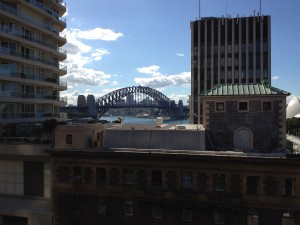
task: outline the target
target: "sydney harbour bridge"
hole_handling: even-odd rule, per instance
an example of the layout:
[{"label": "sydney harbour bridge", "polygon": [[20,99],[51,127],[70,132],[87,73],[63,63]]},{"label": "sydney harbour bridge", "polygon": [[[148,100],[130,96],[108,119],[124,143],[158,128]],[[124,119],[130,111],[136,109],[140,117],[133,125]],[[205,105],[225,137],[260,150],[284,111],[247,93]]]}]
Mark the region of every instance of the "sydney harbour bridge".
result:
[{"label": "sydney harbour bridge", "polygon": [[95,100],[95,104],[91,106],[81,107],[62,107],[60,112],[65,112],[69,113],[75,111],[83,113],[92,111],[95,116],[99,119],[110,109],[123,108],[151,108],[164,109],[170,117],[170,118],[175,119],[182,117],[184,109],[186,112],[187,107],[183,106],[179,106],[172,100],[162,93],[156,90],[149,87],[137,86],[133,86],[131,87],[127,87],[115,90]]}]

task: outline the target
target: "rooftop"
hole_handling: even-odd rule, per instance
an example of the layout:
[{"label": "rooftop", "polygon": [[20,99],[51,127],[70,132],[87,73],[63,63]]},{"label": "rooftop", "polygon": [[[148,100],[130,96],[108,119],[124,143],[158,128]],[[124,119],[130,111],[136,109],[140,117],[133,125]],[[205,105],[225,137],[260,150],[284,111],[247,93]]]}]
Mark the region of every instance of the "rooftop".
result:
[{"label": "rooftop", "polygon": [[178,125],[164,124],[159,125],[151,124],[119,124],[105,130],[104,135],[103,147],[107,149],[131,149],[174,150],[194,150],[205,151],[205,129],[201,125],[193,124]]},{"label": "rooftop", "polygon": [[290,93],[274,87],[269,85],[265,83],[261,83],[259,84],[222,84],[215,87],[201,94],[201,96],[253,96],[258,95],[256,96],[263,95],[273,95],[271,96],[278,95],[282,95],[286,96],[290,95]]}]

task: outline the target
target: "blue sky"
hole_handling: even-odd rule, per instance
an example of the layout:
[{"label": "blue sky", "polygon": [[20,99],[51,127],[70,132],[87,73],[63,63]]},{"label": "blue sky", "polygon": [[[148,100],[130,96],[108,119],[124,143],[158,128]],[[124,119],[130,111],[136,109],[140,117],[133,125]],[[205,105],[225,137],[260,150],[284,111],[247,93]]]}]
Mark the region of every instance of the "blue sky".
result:
[{"label": "blue sky", "polygon": [[[190,22],[196,19],[199,15],[199,0],[97,0],[73,1],[65,0],[67,5],[67,28],[64,32],[67,36],[67,43],[63,48],[68,51],[68,59],[64,62],[68,67],[68,74],[61,79],[68,81],[68,90],[61,93],[62,96],[68,97],[68,104],[76,104],[78,94],[94,94],[96,98],[100,97],[109,92],[119,88],[141,85],[157,89],[175,101],[181,100],[186,101],[190,92]],[[300,96],[300,0],[261,0],[263,15],[271,15],[272,65],[271,67],[272,85]],[[260,12],[260,0],[227,0],[227,13],[232,17],[253,15],[254,11]],[[201,17],[220,17],[226,14],[226,0],[201,0]]]}]

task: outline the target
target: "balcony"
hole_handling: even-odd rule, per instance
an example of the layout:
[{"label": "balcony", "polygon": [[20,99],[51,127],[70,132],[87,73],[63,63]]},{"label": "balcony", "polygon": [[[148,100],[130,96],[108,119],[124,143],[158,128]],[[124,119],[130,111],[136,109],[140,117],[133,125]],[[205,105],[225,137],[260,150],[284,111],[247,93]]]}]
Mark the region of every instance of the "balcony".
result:
[{"label": "balcony", "polygon": [[57,95],[47,94],[41,94],[30,92],[23,92],[5,91],[0,91],[0,97],[15,98],[32,99],[50,100],[52,100],[59,101],[59,97]]},{"label": "balcony", "polygon": [[60,17],[59,17],[58,13],[54,11],[54,10],[42,3],[38,1],[34,0],[23,0],[26,2],[31,3],[29,4],[33,5],[42,10],[45,12],[46,12],[51,15],[56,19],[61,22],[66,23],[66,18]]},{"label": "balcony", "polygon": [[38,27],[39,28],[46,29],[46,30],[56,34],[61,38],[62,38],[64,43],[66,42],[66,35],[61,33],[56,29],[54,29],[51,25],[37,20],[28,16],[20,14],[16,9],[8,5],[1,2],[0,3],[0,9],[13,15],[17,16],[24,21],[25,21],[30,24]]},{"label": "balcony", "polygon": [[56,2],[64,7],[66,7],[66,3],[62,0],[55,0]]},{"label": "balcony", "polygon": [[185,200],[197,200],[198,198],[198,192],[197,192],[190,190],[180,190],[182,191],[178,191],[176,194],[176,198],[178,199]]},{"label": "balcony", "polygon": [[54,118],[60,118],[60,114],[56,113],[46,112],[2,112],[4,111],[0,112],[0,120],[9,120],[29,118],[37,118],[41,119],[44,118],[44,119],[56,117]]},{"label": "balcony", "polygon": [[225,193],[210,193],[206,196],[208,196],[208,199],[209,203],[214,204],[221,205],[219,204],[226,205],[240,205],[242,200],[239,196],[230,195]]},{"label": "balcony", "polygon": [[35,38],[31,35],[26,34],[13,28],[3,25],[1,26],[0,27],[0,31],[1,31],[19,38],[26,39],[24,40],[31,41],[35,46],[36,44],[37,43],[42,45],[45,47],[55,50],[56,53],[63,55],[64,59],[66,57],[67,53],[68,52],[64,49],[60,47],[57,48],[57,45],[44,41],[40,39]]},{"label": "balcony", "polygon": [[152,188],[154,189],[147,189],[144,191],[144,195],[147,197],[154,198],[165,198],[165,191],[161,189],[156,189]]},{"label": "balcony", "polygon": [[67,89],[67,82],[65,81],[59,81],[58,79],[47,77],[45,77],[38,75],[28,73],[7,71],[0,70],[0,77],[6,77],[17,78],[26,79],[34,81],[38,81],[50,83],[58,85],[62,88],[60,89]]},{"label": "balcony", "polygon": [[19,145],[23,144],[38,145],[44,145],[51,146],[52,142],[52,139],[50,138],[40,138],[22,137],[0,137],[0,144]]},{"label": "balcony", "polygon": [[42,57],[37,57],[33,54],[29,54],[25,52],[20,52],[13,50],[15,49],[10,49],[5,47],[1,47],[0,49],[0,53],[3,54],[17,57],[23,59],[29,60],[47,65],[49,65],[59,69],[60,70],[67,71],[67,67],[58,63],[53,60],[47,60]]}]

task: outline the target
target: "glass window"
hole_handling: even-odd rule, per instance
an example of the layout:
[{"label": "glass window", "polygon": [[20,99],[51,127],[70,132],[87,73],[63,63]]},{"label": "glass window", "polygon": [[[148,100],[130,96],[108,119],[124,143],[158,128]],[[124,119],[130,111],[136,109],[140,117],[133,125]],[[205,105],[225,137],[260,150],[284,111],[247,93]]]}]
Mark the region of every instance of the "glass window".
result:
[{"label": "glass window", "polygon": [[239,102],[239,110],[242,111],[247,111],[248,109],[248,102]]},{"label": "glass window", "polygon": [[285,178],[284,182],[283,193],[286,196],[295,196],[295,192],[296,186],[295,187],[296,181],[296,179],[294,178]]},{"label": "glass window", "polygon": [[247,179],[247,193],[250,194],[258,194],[259,192],[259,177],[257,176],[248,176]]},{"label": "glass window", "polygon": [[74,174],[73,178],[73,182],[76,183],[81,183],[81,167],[74,167],[73,170],[73,176]]},{"label": "glass window", "polygon": [[99,185],[105,185],[106,183],[106,168],[97,168],[96,171],[96,184]]},{"label": "glass window", "polygon": [[102,199],[97,199],[97,213],[101,214],[105,214],[107,209],[106,201]]},{"label": "glass window", "polygon": [[124,215],[129,216],[133,216],[133,202],[131,201],[127,200],[125,201],[124,202]]},{"label": "glass window", "polygon": [[218,192],[224,192],[225,190],[225,175],[223,174],[214,174],[213,177],[213,191]]},{"label": "glass window", "polygon": [[43,197],[44,195],[44,164],[43,162],[25,161],[23,167],[24,171],[24,195],[35,196],[39,196]]},{"label": "glass window", "polygon": [[67,134],[66,137],[66,144],[72,144],[72,135],[71,134]]},{"label": "glass window", "polygon": [[162,171],[158,170],[152,170],[152,186],[155,187],[161,187],[162,185]]},{"label": "glass window", "polygon": [[70,178],[70,171],[68,167],[66,166],[60,166],[60,168],[59,166],[57,170],[58,176],[59,183],[60,182],[68,182]]},{"label": "glass window", "polygon": [[221,112],[225,111],[225,107],[224,104],[225,106],[224,102],[217,102],[216,105],[216,111]]},{"label": "glass window", "polygon": [[264,111],[268,111],[272,110],[272,102],[263,102],[263,109]]},{"label": "glass window", "polygon": [[193,184],[192,183],[192,172],[182,172],[181,175],[181,180],[182,188],[188,189],[192,188]]},{"label": "glass window", "polygon": [[123,184],[127,186],[129,186],[133,185],[133,170],[131,169],[124,169],[123,172]]},{"label": "glass window", "polygon": [[191,221],[193,220],[193,216],[192,209],[182,209],[182,220],[185,221]]},{"label": "glass window", "polygon": [[162,208],[161,207],[153,206],[152,209],[152,218],[162,218]]}]

